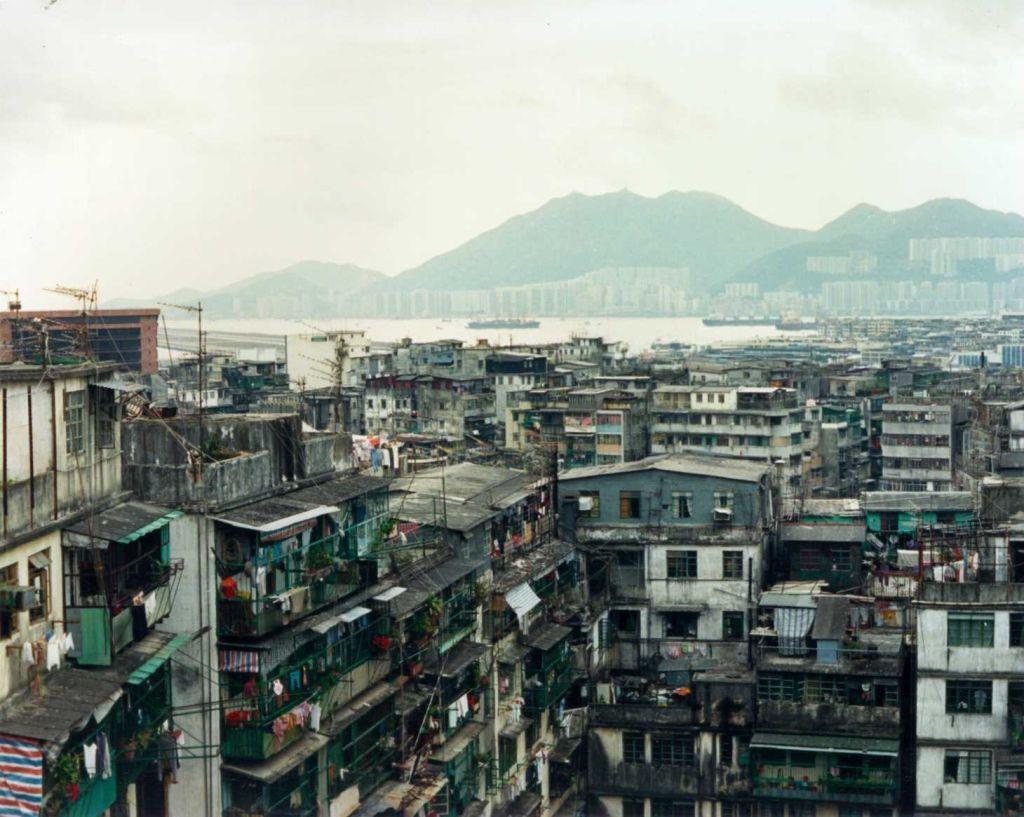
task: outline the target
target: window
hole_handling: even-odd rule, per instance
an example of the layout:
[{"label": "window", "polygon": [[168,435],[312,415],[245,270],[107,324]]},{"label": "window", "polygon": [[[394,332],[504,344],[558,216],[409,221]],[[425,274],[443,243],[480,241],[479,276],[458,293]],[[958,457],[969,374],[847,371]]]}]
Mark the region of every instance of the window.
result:
[{"label": "window", "polygon": [[852,563],[850,549],[845,547],[833,547],[831,550],[831,562],[833,571],[842,572],[850,572]]},{"label": "window", "polygon": [[580,491],[579,496],[579,508],[581,517],[590,518],[599,518],[600,514],[600,491]]},{"label": "window", "polygon": [[691,517],[692,513],[692,492],[673,492],[672,497],[672,502],[673,518],[678,519],[687,519]]},{"label": "window", "polygon": [[859,805],[848,805],[840,804],[838,811],[838,817],[863,817],[863,807]]},{"label": "window", "polygon": [[640,494],[636,491],[620,491],[619,500],[619,515],[621,519],[640,519]]},{"label": "window", "polygon": [[757,692],[758,700],[764,701],[768,700],[781,701],[802,701],[804,697],[804,683],[802,678],[782,675],[761,675],[758,680],[758,687]]},{"label": "window", "polygon": [[719,765],[731,767],[733,764],[733,736],[726,734],[720,735],[719,754]]},{"label": "window", "polygon": [[35,622],[47,618],[49,610],[49,570],[50,560],[48,551],[41,551],[29,557],[29,584],[36,589],[37,605],[30,609],[30,621]]},{"label": "window", "polygon": [[693,767],[695,762],[694,739],[692,735],[657,735],[652,737],[651,746],[651,764],[655,766],[670,766]]},{"label": "window", "polygon": [[[16,621],[16,612],[4,608],[0,608],[0,639],[6,639],[11,637],[14,633]],[[0,585],[18,586],[18,568],[17,564],[13,564],[0,568]]]},{"label": "window", "polygon": [[717,396],[717,402],[720,404],[724,404],[725,400],[725,395],[720,393]]},{"label": "window", "polygon": [[723,551],[723,579],[743,579],[743,552],[736,550]]},{"label": "window", "polygon": [[716,509],[721,509],[732,510],[734,503],[734,492],[716,491],[714,494],[714,503]]},{"label": "window", "polygon": [[1009,645],[1013,647],[1020,647],[1024,646],[1024,613],[1010,613],[1009,618]]},{"label": "window", "polygon": [[645,804],[643,799],[639,799],[623,798],[622,805],[622,813],[623,817],[644,817],[645,812],[644,809]]},{"label": "window", "polygon": [[947,646],[992,647],[994,642],[994,613],[970,613],[948,612],[947,617]]},{"label": "window", "polygon": [[623,762],[628,763],[641,764],[646,762],[645,757],[645,738],[643,732],[633,731],[624,731],[622,734],[623,752]]},{"label": "window", "polygon": [[635,637],[639,637],[640,627],[640,615],[638,610],[613,610],[611,613],[611,620],[616,632],[623,635]]},{"label": "window", "polygon": [[670,800],[652,799],[651,808],[651,813],[652,817],[694,817],[695,813],[695,804],[691,801]]},{"label": "window", "polygon": [[743,640],[745,635],[744,614],[742,611],[723,611],[722,616],[722,636],[724,640],[732,641],[735,640]]},{"label": "window", "polygon": [[1007,693],[1007,697],[1008,713],[1014,715],[1024,715],[1024,682],[1012,682],[1008,682]]},{"label": "window", "polygon": [[991,754],[987,751],[974,751],[946,750],[944,762],[944,783],[989,784],[991,780]]},{"label": "window", "polygon": [[76,454],[83,451],[85,442],[84,436],[85,430],[84,416],[85,412],[85,390],[64,392],[65,410],[66,454]]},{"label": "window", "polygon": [[685,551],[668,551],[666,556],[667,572],[667,577],[674,579],[693,579],[697,578],[697,553],[694,549]]},{"label": "window", "polygon": [[948,680],[946,684],[946,713],[963,714],[991,714],[992,688],[992,681],[958,680]]},{"label": "window", "polygon": [[94,393],[96,397],[96,446],[100,448],[109,448],[115,445],[115,431],[117,419],[117,404],[114,390],[106,388],[97,388]]},{"label": "window", "polygon": [[686,611],[662,613],[664,625],[664,635],[668,638],[697,638],[698,629],[699,613]]},{"label": "window", "polygon": [[821,567],[821,556],[818,550],[812,547],[804,547],[799,552],[799,562],[800,570],[805,571],[818,571]]}]

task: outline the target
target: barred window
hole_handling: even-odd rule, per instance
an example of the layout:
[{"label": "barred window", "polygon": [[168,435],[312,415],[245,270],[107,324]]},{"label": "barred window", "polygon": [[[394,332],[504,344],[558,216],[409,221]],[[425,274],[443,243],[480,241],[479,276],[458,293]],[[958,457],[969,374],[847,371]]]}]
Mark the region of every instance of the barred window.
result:
[{"label": "barred window", "polygon": [[693,550],[685,551],[668,551],[666,556],[667,562],[667,577],[675,579],[693,579],[697,578],[697,551]]},{"label": "barred window", "polygon": [[623,762],[628,763],[641,764],[646,762],[645,755],[645,738],[643,732],[633,731],[624,731],[622,734],[623,752]]},{"label": "barred window", "polygon": [[743,552],[738,550],[727,550],[723,552],[723,579],[743,579]]},{"label": "barred window", "polygon": [[1009,646],[1018,647],[1024,646],[1024,613],[1010,613],[1009,618]]},{"label": "barred window", "polygon": [[695,766],[695,754],[694,739],[692,735],[662,735],[652,737],[651,752],[651,765],[656,766],[670,766],[691,767]]},{"label": "barred window", "polygon": [[992,708],[992,681],[983,681],[958,679],[946,681],[946,712],[953,714],[991,714]]},{"label": "barred window", "polygon": [[944,764],[944,783],[987,784],[991,783],[991,752],[985,751],[946,750]]},{"label": "barred window", "polygon": [[81,453],[84,449],[85,441],[85,390],[65,391],[65,419],[66,453],[71,454]]}]

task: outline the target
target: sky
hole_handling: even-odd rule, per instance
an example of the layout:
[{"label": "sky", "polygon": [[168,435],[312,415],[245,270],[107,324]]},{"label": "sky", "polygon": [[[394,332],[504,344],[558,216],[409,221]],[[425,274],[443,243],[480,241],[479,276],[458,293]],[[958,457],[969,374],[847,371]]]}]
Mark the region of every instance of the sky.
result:
[{"label": "sky", "polygon": [[25,309],[74,305],[42,287],[99,285],[100,298],[155,295],[186,286],[207,290],[303,259],[349,262],[391,273],[412,267],[556,196],[628,189],[652,197],[673,189],[713,191],[776,223],[815,229],[861,201],[896,210],[939,196],[964,197],[986,207],[1024,212],[1024,50],[1024,4],[1013,0],[837,0],[754,2],[459,0],[360,2],[301,0],[0,0],[0,289],[20,288]]}]

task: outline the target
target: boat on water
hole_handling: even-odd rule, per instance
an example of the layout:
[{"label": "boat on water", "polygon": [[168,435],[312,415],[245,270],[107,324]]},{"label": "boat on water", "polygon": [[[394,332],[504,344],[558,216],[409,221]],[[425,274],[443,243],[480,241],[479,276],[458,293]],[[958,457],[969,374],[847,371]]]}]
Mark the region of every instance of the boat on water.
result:
[{"label": "boat on water", "polygon": [[771,326],[775,324],[777,319],[769,317],[739,317],[735,318],[717,317],[707,317],[702,319],[702,323],[706,326]]},{"label": "boat on water", "polygon": [[775,322],[775,328],[779,330],[788,331],[815,330],[820,328],[819,322],[814,320],[808,321],[797,319],[784,319]]},{"label": "boat on water", "polygon": [[540,321],[535,319],[515,318],[493,318],[491,319],[481,319],[473,320],[467,323],[467,328],[474,329],[530,329],[540,327]]}]

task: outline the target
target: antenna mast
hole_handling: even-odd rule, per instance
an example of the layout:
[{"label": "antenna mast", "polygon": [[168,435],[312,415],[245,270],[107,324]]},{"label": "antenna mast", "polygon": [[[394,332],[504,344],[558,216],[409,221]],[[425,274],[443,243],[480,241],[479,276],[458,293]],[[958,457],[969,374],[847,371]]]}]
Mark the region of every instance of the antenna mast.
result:
[{"label": "antenna mast", "polygon": [[97,283],[95,280],[89,289],[70,287],[58,284],[43,290],[72,297],[80,301],[80,309],[81,323],[78,331],[79,337],[79,346],[82,354],[87,360],[92,358],[90,335],[89,313],[97,311]]}]

